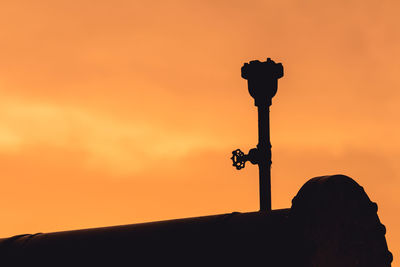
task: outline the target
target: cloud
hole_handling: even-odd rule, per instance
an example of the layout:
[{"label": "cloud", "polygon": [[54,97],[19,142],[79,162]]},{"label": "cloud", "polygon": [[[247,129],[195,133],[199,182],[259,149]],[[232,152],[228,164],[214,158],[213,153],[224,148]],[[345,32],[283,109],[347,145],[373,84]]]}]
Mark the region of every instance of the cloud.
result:
[{"label": "cloud", "polygon": [[181,131],[150,122],[140,121],[121,120],[109,114],[99,114],[92,110],[71,106],[64,106],[38,102],[17,100],[3,99],[0,110],[2,116],[0,120],[0,149],[4,152],[21,150],[25,147],[46,146],[52,146],[61,150],[72,148],[80,150],[86,155],[84,164],[89,168],[104,169],[113,173],[132,173],[151,167],[154,162],[167,161],[177,161],[193,151],[211,148],[216,149],[230,147],[229,143],[207,130],[197,132],[192,130]]}]

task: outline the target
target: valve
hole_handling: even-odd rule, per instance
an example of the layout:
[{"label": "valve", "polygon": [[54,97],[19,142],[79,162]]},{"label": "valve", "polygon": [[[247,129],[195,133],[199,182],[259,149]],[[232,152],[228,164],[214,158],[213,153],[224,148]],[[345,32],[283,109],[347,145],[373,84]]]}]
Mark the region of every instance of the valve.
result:
[{"label": "valve", "polygon": [[245,159],[245,154],[239,149],[235,149],[237,150],[232,151],[232,155],[231,159],[233,162],[233,166],[238,170],[239,170],[245,167],[245,161],[246,163],[247,159]]},{"label": "valve", "polygon": [[283,67],[281,63],[276,63],[268,57],[267,61],[263,62],[256,60],[244,64],[241,70],[242,77],[248,81],[248,88],[250,95],[254,98],[256,106],[270,106],[273,97],[277,91],[278,79],[283,76]]},{"label": "valve", "polygon": [[248,154],[244,154],[240,149],[235,149],[237,150],[232,151],[232,155],[231,159],[233,162],[232,166],[233,165],[237,170],[239,170],[245,167],[245,165],[246,161],[250,161],[253,164],[258,164],[259,158],[258,152],[257,148],[252,148],[254,149],[250,149]]}]

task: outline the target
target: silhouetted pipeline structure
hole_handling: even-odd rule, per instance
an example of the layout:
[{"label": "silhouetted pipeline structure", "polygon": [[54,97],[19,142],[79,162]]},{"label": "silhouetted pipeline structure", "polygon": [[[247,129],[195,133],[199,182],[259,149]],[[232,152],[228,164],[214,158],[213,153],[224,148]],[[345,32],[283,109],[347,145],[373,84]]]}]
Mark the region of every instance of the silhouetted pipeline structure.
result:
[{"label": "silhouetted pipeline structure", "polygon": [[[284,258],[284,247],[282,235],[286,233],[283,227],[288,210],[278,210],[269,214],[257,212],[249,213],[237,213],[139,224],[92,229],[42,234],[18,236],[0,241],[1,260],[5,256],[17,261],[18,266],[51,266],[56,263],[63,263],[69,266],[94,266],[106,263],[106,266],[159,266],[190,266],[201,263],[209,267],[211,262],[223,266],[236,263],[239,259],[243,262],[248,262],[262,255],[269,258],[278,257],[278,253],[283,254],[279,258]],[[267,250],[265,252],[261,251],[261,247]]]},{"label": "silhouetted pipeline structure", "polygon": [[233,213],[201,217],[101,228],[29,235],[22,235],[0,240],[0,261],[7,262],[7,266],[153,266],[161,264],[165,266],[229,266],[236,265],[253,266],[258,265],[271,266],[391,266],[392,256],[387,247],[385,236],[385,227],[381,224],[377,215],[377,205],[370,200],[362,188],[352,179],[343,175],[315,177],[307,182],[292,201],[292,207],[288,209],[275,210],[268,212]]},{"label": "silhouetted pipeline structure", "polygon": [[310,179],[292,200],[291,209],[271,210],[271,149],[269,123],[269,109],[272,97],[277,93],[277,80],[283,76],[283,65],[268,58],[266,62],[252,61],[242,66],[242,77],[248,81],[248,89],[258,110],[259,140],[257,147],[244,154],[239,148],[232,152],[233,166],[239,170],[245,167],[247,160],[259,166],[259,176],[260,212],[235,213],[200,217],[102,228],[18,236],[0,239],[0,264],[7,266],[197,266],[269,266],[364,267],[380,267],[391,266],[392,256],[388,249],[385,237],[386,230],[378,218],[376,203],[371,202],[363,188],[352,179],[343,175],[323,176]]}]

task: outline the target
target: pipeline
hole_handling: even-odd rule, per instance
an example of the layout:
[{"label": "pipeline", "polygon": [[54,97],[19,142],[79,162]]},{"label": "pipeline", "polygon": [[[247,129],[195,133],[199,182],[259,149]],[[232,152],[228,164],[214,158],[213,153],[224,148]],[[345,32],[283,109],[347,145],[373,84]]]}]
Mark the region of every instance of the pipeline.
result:
[{"label": "pipeline", "polygon": [[24,235],[0,239],[0,259],[2,266],[181,266],[235,266],[239,265],[250,266],[316,266],[331,267],[344,266],[372,266],[376,267],[391,266],[392,255],[388,250],[385,237],[385,227],[381,224],[377,214],[377,205],[370,200],[362,187],[349,177],[342,175],[333,175],[313,178],[307,182],[293,199],[291,209],[283,209],[264,212],[235,213],[128,225],[70,231]]}]

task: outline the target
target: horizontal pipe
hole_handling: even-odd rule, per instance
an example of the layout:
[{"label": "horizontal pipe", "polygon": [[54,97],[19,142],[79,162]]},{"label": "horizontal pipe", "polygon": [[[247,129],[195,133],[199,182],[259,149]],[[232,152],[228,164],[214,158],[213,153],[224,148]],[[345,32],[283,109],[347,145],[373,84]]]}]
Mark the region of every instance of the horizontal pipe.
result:
[{"label": "horizontal pipe", "polygon": [[188,266],[199,263],[206,264],[211,261],[226,265],[243,261],[243,263],[255,262],[265,257],[272,261],[276,260],[285,251],[284,246],[285,223],[290,209],[281,209],[267,213],[263,212],[236,213],[155,222],[109,227],[50,233],[42,233],[31,235],[22,235],[4,239],[0,239],[0,259],[12,261],[13,266],[57,266],[64,263],[71,266],[93,266],[106,263],[115,266],[120,263],[127,266],[145,264],[150,265],[161,263],[168,266],[189,264]]}]

